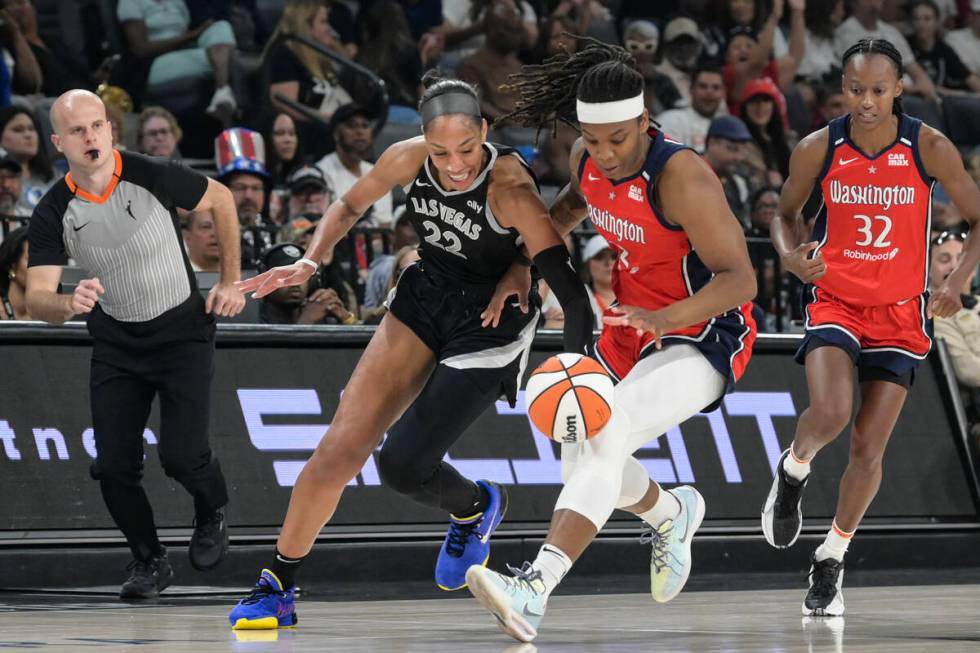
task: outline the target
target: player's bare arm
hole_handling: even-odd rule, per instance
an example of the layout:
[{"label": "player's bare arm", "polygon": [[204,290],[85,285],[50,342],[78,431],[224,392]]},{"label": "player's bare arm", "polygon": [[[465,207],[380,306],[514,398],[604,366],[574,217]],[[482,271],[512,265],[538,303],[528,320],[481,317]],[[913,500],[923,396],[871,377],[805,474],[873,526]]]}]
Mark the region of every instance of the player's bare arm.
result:
[{"label": "player's bare arm", "polygon": [[254,292],[253,298],[261,298],[281,287],[299,284],[311,277],[325,252],[332,249],[353,226],[366,210],[395,187],[410,184],[427,155],[424,137],[420,136],[393,145],[384,152],[373,169],[359,179],[344,196],[334,201],[327,209],[317,227],[302,260],[288,266],[277,267],[237,285],[242,292]]},{"label": "player's bare arm", "polygon": [[558,194],[550,210],[551,219],[559,233],[564,236],[573,231],[587,216],[587,205],[579,186],[578,171],[586,149],[580,137],[574,143],[569,158],[570,181]]},{"label": "player's bare arm", "polygon": [[829,133],[826,127],[802,139],[791,155],[789,175],[780,194],[780,207],[770,226],[770,236],[774,246],[782,261],[783,267],[805,282],[811,282],[823,276],[827,268],[821,256],[810,257],[818,244],[809,240],[809,230],[801,212],[816,183],[826,157]]}]

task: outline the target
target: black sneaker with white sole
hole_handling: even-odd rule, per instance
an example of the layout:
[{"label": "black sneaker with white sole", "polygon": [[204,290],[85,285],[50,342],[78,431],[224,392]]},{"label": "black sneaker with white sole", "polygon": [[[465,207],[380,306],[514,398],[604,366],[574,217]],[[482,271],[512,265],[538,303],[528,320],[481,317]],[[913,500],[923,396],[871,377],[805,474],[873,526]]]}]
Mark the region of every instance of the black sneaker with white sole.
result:
[{"label": "black sneaker with white sole", "polygon": [[842,593],[842,585],[844,562],[831,558],[817,561],[815,554],[811,558],[811,568],[809,574],[810,587],[803,604],[802,610],[803,616],[811,616],[834,617],[844,615],[844,605]]},{"label": "black sneaker with white sole", "polygon": [[794,544],[800,533],[802,525],[802,514],[801,505],[803,493],[809,477],[799,481],[788,475],[782,465],[790,452],[788,448],[780,457],[776,467],[776,474],[761,515],[763,534],[769,544],[777,548],[786,548]]}]

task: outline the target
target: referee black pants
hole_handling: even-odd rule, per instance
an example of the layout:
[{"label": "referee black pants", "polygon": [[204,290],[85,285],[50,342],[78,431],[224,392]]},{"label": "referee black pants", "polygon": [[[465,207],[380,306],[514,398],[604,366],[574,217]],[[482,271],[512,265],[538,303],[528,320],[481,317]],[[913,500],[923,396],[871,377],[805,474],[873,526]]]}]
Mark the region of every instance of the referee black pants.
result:
[{"label": "referee black pants", "polygon": [[92,466],[92,477],[99,480],[103,496],[112,518],[126,537],[135,558],[143,560],[160,550],[150,502],[141,484],[144,461],[144,432],[154,396],[159,396],[161,421],[157,449],[164,472],[178,482],[193,496],[196,516],[204,518],[228,503],[225,479],[208,443],[208,430],[215,327],[213,318],[205,313],[201,299],[196,292],[183,304],[148,322],[125,323],[114,320],[96,307],[88,322],[94,341],[91,368],[91,405],[97,457]]}]

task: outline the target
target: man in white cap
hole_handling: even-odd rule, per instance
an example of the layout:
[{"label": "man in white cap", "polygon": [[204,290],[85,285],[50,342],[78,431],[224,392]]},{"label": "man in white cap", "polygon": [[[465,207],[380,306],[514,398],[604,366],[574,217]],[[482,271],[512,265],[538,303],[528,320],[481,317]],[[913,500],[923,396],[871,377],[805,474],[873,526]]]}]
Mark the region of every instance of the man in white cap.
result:
[{"label": "man in white cap", "polygon": [[970,0],[970,13],[967,19],[967,26],[961,29],[950,32],[945,38],[947,44],[953,48],[972,73],[980,74],[980,0]]},{"label": "man in white cap", "polygon": [[690,100],[691,75],[703,50],[703,41],[699,27],[695,21],[686,17],[676,17],[667,24],[663,33],[664,51],[663,61],[658,67],[658,71],[668,77],[680,93],[682,99],[676,106],[689,106]]}]

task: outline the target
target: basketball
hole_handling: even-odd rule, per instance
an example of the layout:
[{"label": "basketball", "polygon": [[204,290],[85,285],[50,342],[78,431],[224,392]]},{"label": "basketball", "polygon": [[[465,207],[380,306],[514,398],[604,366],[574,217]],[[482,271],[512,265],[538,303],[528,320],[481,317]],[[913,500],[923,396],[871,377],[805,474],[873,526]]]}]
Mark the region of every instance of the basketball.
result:
[{"label": "basketball", "polygon": [[548,359],[531,373],[526,388],[526,401],[528,414],[533,424],[545,435],[558,442],[567,443],[583,442],[599,433],[610,419],[613,395],[613,383],[611,377],[596,360],[579,354],[561,353]]}]

